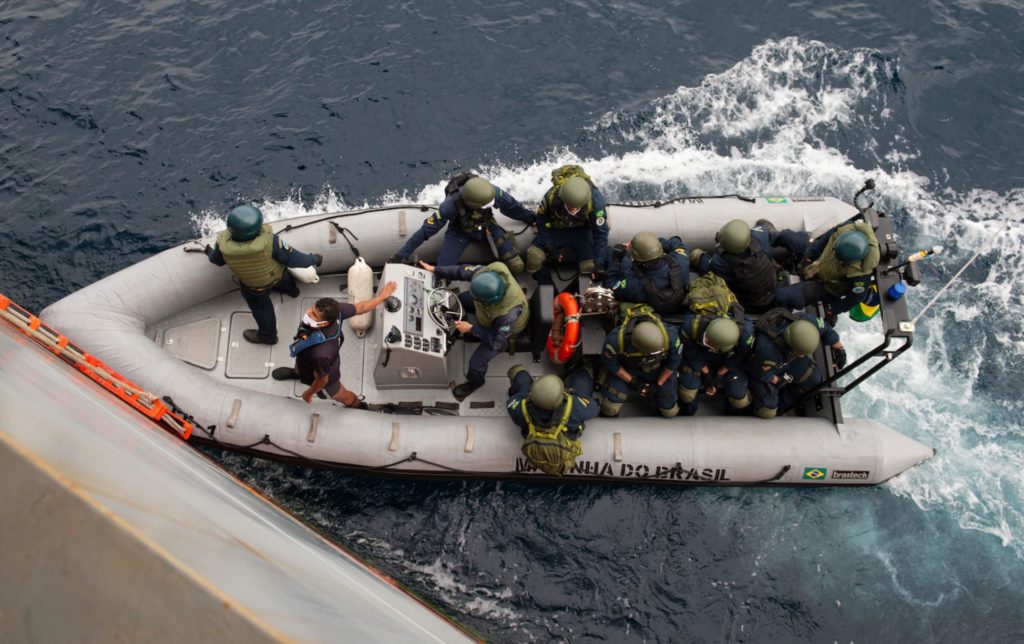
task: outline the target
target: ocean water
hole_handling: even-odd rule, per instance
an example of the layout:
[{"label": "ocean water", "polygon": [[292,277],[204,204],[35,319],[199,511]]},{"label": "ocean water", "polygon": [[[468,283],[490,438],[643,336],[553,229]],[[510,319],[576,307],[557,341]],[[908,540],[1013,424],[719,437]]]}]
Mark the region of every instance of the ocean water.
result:
[{"label": "ocean water", "polygon": [[[882,486],[864,489],[677,489],[480,482],[412,483],[318,471],[217,453],[219,459],[255,485],[485,637],[498,641],[1021,641],[1024,637],[1024,473],[1022,292],[1024,192],[1024,5],[1016,1],[799,2],[573,2],[558,6],[527,0],[499,5],[473,2],[207,2],[41,2],[0,3],[0,291],[34,310],[153,253],[220,227],[225,211],[239,201],[257,201],[273,219],[371,205],[440,200],[445,176],[463,169],[479,170],[523,200],[539,200],[552,165],[580,161],[612,200],[720,193],[830,195],[849,200],[867,177],[876,180],[878,206],[895,216],[906,252],[940,244],[944,252],[923,262],[924,284],[911,292],[910,309],[916,315],[977,252],[978,258],[918,321],[914,348],[846,398],[847,415],[869,415],[939,450],[936,458]],[[874,345],[878,327],[844,321],[838,326],[853,355]]]}]

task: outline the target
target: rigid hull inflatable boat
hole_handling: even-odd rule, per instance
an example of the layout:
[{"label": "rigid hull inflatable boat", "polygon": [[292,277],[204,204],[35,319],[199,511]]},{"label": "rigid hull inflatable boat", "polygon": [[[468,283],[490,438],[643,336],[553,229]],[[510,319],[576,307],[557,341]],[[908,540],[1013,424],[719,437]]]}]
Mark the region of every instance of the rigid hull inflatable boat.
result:
[{"label": "rigid hull inflatable boat", "polygon": [[[828,373],[823,387],[788,414],[771,420],[719,415],[717,404],[703,403],[697,416],[668,419],[640,415],[638,405],[626,404],[621,417],[591,419],[582,438],[583,453],[570,473],[556,478],[534,469],[522,455],[520,430],[507,418],[507,367],[521,362],[533,376],[557,371],[543,351],[551,321],[553,290],[520,278],[532,304],[529,339],[491,362],[485,386],[457,404],[449,388],[462,380],[474,345],[450,340],[432,306],[437,300],[433,275],[418,267],[384,262],[435,207],[412,205],[302,217],[271,223],[276,233],[296,249],[324,256],[319,282],[304,284],[298,299],[274,294],[281,343],[274,346],[247,343],[241,335],[255,324],[228,269],[212,265],[200,250],[213,240],[202,240],[167,250],[66,297],[45,309],[40,317],[142,388],[172,400],[175,409],[195,420],[193,439],[263,457],[393,476],[538,480],[637,481],[685,484],[872,484],[882,482],[931,457],[933,450],[873,420],[842,417],[839,397],[911,345],[912,331],[904,300],[881,302],[882,342],[866,356],[852,356],[839,386],[830,357],[819,351],[815,362]],[[862,212],[876,228],[884,258],[875,274],[880,292],[904,278],[908,269],[886,270],[897,265],[897,249],[888,218],[869,208],[863,211],[833,198],[684,197],[664,203],[614,204],[607,209],[612,228],[609,244],[623,243],[645,229],[664,237],[680,235],[690,248],[713,249],[716,231],[729,219],[770,220],[774,225],[818,235]],[[319,400],[307,405],[299,396],[306,385],[270,378],[275,366],[292,366],[287,339],[309,306],[321,297],[360,300],[372,296],[371,284],[350,284],[347,273],[359,257],[377,270],[372,277],[377,284],[392,280],[398,283],[398,307],[381,307],[366,321],[346,320],[341,374],[345,386],[372,403],[387,403],[391,413],[353,409]],[[600,353],[605,331],[583,325],[581,352]],[[443,236],[439,234],[418,249],[422,259],[436,258]],[[469,248],[462,261],[484,261],[481,249]],[[496,215],[500,225],[515,232],[522,224]],[[518,235],[524,249],[534,234],[529,228]],[[588,287],[587,277],[579,277],[579,293]]]}]

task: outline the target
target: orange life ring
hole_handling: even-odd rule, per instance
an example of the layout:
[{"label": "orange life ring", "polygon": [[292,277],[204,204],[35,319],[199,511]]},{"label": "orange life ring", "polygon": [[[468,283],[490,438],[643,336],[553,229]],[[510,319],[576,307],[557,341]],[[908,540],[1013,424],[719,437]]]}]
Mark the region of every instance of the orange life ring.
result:
[{"label": "orange life ring", "polygon": [[571,357],[579,344],[580,338],[579,306],[575,297],[569,293],[561,293],[555,298],[553,306],[554,311],[552,327],[547,340],[546,349],[550,360],[556,364],[565,364]]}]

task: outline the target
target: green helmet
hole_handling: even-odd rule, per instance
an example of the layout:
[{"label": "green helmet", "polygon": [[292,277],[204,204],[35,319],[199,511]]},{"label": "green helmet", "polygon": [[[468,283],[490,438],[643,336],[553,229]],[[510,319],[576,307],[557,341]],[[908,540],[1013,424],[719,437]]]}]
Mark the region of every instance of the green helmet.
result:
[{"label": "green helmet", "polygon": [[591,190],[590,185],[586,180],[581,177],[571,177],[562,185],[559,191],[559,197],[566,206],[572,208],[582,208],[587,205],[591,198]]},{"label": "green helmet", "polygon": [[231,233],[231,237],[236,241],[248,241],[254,239],[260,232],[263,222],[263,216],[260,210],[254,206],[250,205],[242,205],[236,207],[230,211],[227,222],[227,226]]},{"label": "green helmet", "polygon": [[562,380],[556,375],[552,374],[548,374],[534,381],[531,387],[530,394],[530,400],[537,408],[548,411],[553,410],[561,403],[564,397],[564,385]]},{"label": "green helmet", "polygon": [[462,186],[461,196],[464,203],[469,207],[473,209],[479,209],[491,203],[495,197],[495,189],[493,185],[486,180],[479,177],[472,177]]},{"label": "green helmet", "polygon": [[717,237],[717,241],[726,252],[734,254],[738,254],[747,250],[749,246],[751,237],[751,230],[748,223],[739,219],[735,219],[726,223],[720,230]]},{"label": "green helmet", "polygon": [[489,270],[484,270],[476,273],[472,278],[470,282],[470,290],[474,299],[481,302],[486,305],[497,303],[505,295],[506,289],[506,284],[496,272]]},{"label": "green helmet", "polygon": [[665,337],[661,329],[653,322],[645,321],[637,324],[632,332],[631,341],[632,345],[645,354],[650,354],[667,351],[668,347],[666,346]]},{"label": "green helmet", "polygon": [[834,249],[836,257],[843,263],[853,263],[862,260],[868,253],[870,244],[867,235],[858,230],[849,230],[839,235],[834,244]]},{"label": "green helmet", "polygon": [[704,341],[708,345],[716,350],[716,351],[726,353],[733,350],[740,339],[741,332],[739,326],[734,320],[724,317],[720,317],[711,321],[706,328]]},{"label": "green helmet", "polygon": [[637,262],[648,262],[653,261],[659,258],[663,255],[663,249],[660,241],[655,234],[648,232],[640,232],[635,235],[632,240],[630,250],[632,259]]},{"label": "green helmet", "polygon": [[817,349],[820,343],[820,335],[818,330],[814,324],[806,320],[801,319],[793,322],[787,326],[783,333],[784,339],[794,353],[801,355],[810,355]]}]

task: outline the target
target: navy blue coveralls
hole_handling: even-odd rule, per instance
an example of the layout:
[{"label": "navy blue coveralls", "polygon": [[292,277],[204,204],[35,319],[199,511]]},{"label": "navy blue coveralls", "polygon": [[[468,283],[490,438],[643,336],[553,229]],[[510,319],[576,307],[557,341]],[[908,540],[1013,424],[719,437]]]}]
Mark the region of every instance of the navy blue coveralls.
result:
[{"label": "navy blue coveralls", "polygon": [[[607,208],[605,198],[596,187],[591,186],[591,203],[589,209],[583,209],[574,216],[569,215],[562,200],[557,195],[557,189],[550,190],[538,210],[536,216],[537,236],[531,245],[539,248],[556,261],[595,262],[595,271],[603,271],[608,251],[608,239]],[[534,276],[540,284],[553,284],[549,260],[544,263]]]},{"label": "navy blue coveralls", "polygon": [[[276,344],[278,340],[274,306],[270,296],[272,291],[286,294],[296,298],[299,294],[299,289],[291,273],[285,269],[280,280],[270,287],[257,291],[240,283],[240,290],[243,298],[249,307],[258,327],[258,335],[261,341],[267,344]],[[291,247],[275,234],[273,238],[272,258],[288,267],[303,268],[315,265],[317,260],[316,255],[303,253]],[[210,262],[223,267],[226,263],[218,247],[215,246],[208,255]]]},{"label": "navy blue coveralls", "polygon": [[[626,302],[648,303],[659,313],[669,313],[681,311],[684,307],[690,279],[690,269],[686,246],[679,237],[659,238],[665,255],[640,267],[627,252],[620,262],[613,261],[609,263],[607,275],[603,283],[606,288],[612,289],[615,299]],[[670,262],[679,267],[682,280],[681,290],[671,302],[662,302],[661,298],[653,297],[645,290],[641,276],[649,278],[657,290],[669,289],[671,285]]]},{"label": "navy blue coveralls", "polygon": [[[598,415],[600,407],[593,397],[594,385],[592,377],[585,369],[579,369],[569,376],[565,382],[565,389],[573,400],[565,434],[568,439],[575,440],[581,436],[586,421]],[[528,436],[528,424],[522,410],[521,403],[524,398],[528,400],[533,382],[533,377],[525,371],[520,371],[514,376],[509,390],[508,413],[514,423],[520,427],[523,439]],[[541,410],[527,400],[527,407],[531,418],[536,426],[551,426],[561,419],[552,419],[553,414],[560,413],[559,407],[553,410]]]},{"label": "navy blue coveralls", "polygon": [[[673,410],[676,406],[678,399],[678,371],[682,358],[682,344],[677,331],[673,325],[665,324],[665,329],[668,336],[668,346],[666,355],[662,362],[652,368],[645,370],[639,366],[629,364],[626,357],[620,353],[618,336],[621,325],[616,327],[608,334],[599,362],[608,374],[604,387],[604,396],[609,402],[624,404],[632,387],[616,374],[620,367],[624,367],[631,376],[643,383],[652,384],[652,390],[648,400],[653,399],[659,411]],[[672,375],[659,387],[656,383],[664,370],[672,371]],[[625,340],[625,352],[630,350],[630,338]]]},{"label": "navy blue coveralls", "polygon": [[[796,357],[780,337],[778,345],[769,335],[757,330],[748,366],[749,386],[755,414],[762,415],[766,411],[772,416],[781,407],[785,409],[821,382],[821,377],[813,361],[813,356]],[[822,319],[801,311],[799,317],[814,324],[819,331],[822,345],[832,345],[840,340],[838,333]],[[787,376],[793,380],[786,383]],[[789,327],[788,323],[781,328]]]},{"label": "navy blue coveralls", "polygon": [[[484,382],[489,362],[503,351],[507,351],[512,337],[511,329],[523,313],[524,306],[516,306],[504,315],[496,317],[490,327],[483,327],[473,315],[467,319],[474,326],[466,336],[481,341],[469,359],[467,378],[470,383],[479,384]],[[454,281],[470,281],[477,271],[487,267],[480,265],[458,265],[454,266],[435,266],[435,276]],[[459,292],[458,297],[467,315],[475,313],[476,306],[470,291]]]},{"label": "navy blue coveralls", "polygon": [[[725,353],[712,351],[703,342],[703,335],[707,325],[702,324],[701,316],[688,311],[682,318],[679,328],[679,334],[683,341],[683,353],[679,377],[680,401],[680,414],[693,415],[697,411],[700,391],[711,385],[725,392],[732,408],[742,408],[738,401],[748,401],[748,380],[745,367],[754,343],[753,323],[746,316],[740,326],[740,340],[732,351]],[[689,403],[685,399],[684,390],[699,392]],[[719,377],[718,371],[723,368],[728,370]],[[701,373],[705,366],[708,370],[707,374]]]},{"label": "navy blue coveralls", "polygon": [[[458,195],[450,195],[439,205],[437,213],[431,214],[420,227],[395,254],[407,260],[419,246],[447,226],[442,248],[437,261],[437,265],[448,266],[457,264],[467,247],[474,241],[482,242],[490,248],[487,238],[488,232],[492,237],[499,256],[494,259],[507,262],[506,258],[516,254],[511,236],[506,234],[505,230],[492,221],[486,228],[469,232],[464,231],[460,224],[456,199],[461,197],[461,188]],[[534,212],[521,204],[509,193],[495,186],[494,206],[504,215],[527,224],[532,224],[536,216]]]}]

